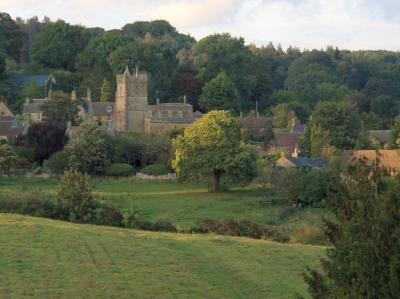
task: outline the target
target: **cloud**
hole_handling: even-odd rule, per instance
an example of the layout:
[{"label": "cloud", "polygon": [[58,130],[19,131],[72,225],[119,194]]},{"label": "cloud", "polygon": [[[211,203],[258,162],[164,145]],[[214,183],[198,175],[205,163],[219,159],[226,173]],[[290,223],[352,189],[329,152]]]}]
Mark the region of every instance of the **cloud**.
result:
[{"label": "cloud", "polygon": [[303,48],[320,48],[332,45],[350,49],[383,49],[400,50],[400,40],[396,37],[400,36],[400,0],[392,0],[252,0],[121,0],[117,2],[109,0],[70,0],[66,1],[58,0],[1,0],[0,11],[7,11],[14,17],[20,16],[24,18],[37,15],[41,18],[46,15],[53,19],[61,18],[72,23],[77,23],[89,26],[99,26],[107,29],[118,28],[129,22],[133,22],[139,20],[166,19],[179,30],[190,34],[198,39],[216,32],[229,32],[235,36],[243,36],[248,43],[253,42],[259,45],[272,41],[276,44],[280,42],[285,47],[293,45]]}]

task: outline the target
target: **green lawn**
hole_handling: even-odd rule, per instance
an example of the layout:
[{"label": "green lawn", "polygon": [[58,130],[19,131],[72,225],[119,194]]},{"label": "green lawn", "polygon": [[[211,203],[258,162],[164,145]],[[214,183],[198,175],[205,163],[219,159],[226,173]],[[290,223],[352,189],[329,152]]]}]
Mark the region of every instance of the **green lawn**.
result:
[{"label": "green lawn", "polygon": [[[306,266],[319,268],[317,256],[324,254],[326,248],[317,246],[290,245],[258,240],[210,235],[201,235],[158,233],[119,229],[107,227],[77,224],[23,216],[0,214],[0,298],[177,298],[293,298],[296,293],[307,296],[306,287],[302,275]],[[157,190],[141,190],[154,196]]]},{"label": "green lawn", "polygon": [[[166,181],[157,181],[153,182],[136,180],[129,178],[111,179],[93,179],[95,192],[110,205],[120,208],[138,208],[141,212],[144,219],[154,221],[162,219],[170,221],[180,229],[187,229],[195,225],[198,220],[206,218],[217,219],[232,219],[236,220],[245,219],[253,220],[258,223],[279,225],[290,231],[296,228],[308,226],[319,226],[321,222],[321,216],[326,215],[326,211],[322,209],[307,209],[297,210],[287,213],[290,207],[281,205],[264,206],[259,203],[263,200],[264,191],[252,187],[220,193],[208,192],[207,186],[203,184],[183,184]],[[9,179],[2,177],[0,181],[0,197],[9,196],[21,192],[36,193],[40,196],[54,198],[56,193],[57,183],[55,179],[29,178],[22,177]],[[275,197],[274,190],[269,190],[266,196]]]}]

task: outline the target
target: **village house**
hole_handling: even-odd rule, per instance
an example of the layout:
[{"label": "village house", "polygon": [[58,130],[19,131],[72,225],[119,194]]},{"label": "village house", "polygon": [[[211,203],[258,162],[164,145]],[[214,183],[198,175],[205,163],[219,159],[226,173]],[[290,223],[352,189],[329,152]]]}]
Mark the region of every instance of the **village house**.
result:
[{"label": "village house", "polygon": [[12,111],[8,106],[6,101],[4,97],[0,96],[0,121],[9,121],[14,119],[15,115]]},{"label": "village house", "polygon": [[299,156],[299,152],[296,147],[295,149],[291,156],[286,156],[284,152],[281,152],[281,157],[277,160],[275,165],[278,167],[287,168],[322,168],[326,166],[327,164],[325,161],[320,158],[315,158],[301,157]]},{"label": "village house", "polygon": [[19,136],[26,133],[27,126],[24,123],[24,122],[12,120],[7,120],[5,121],[0,121],[0,143],[6,143],[11,144],[15,143],[18,137]]}]

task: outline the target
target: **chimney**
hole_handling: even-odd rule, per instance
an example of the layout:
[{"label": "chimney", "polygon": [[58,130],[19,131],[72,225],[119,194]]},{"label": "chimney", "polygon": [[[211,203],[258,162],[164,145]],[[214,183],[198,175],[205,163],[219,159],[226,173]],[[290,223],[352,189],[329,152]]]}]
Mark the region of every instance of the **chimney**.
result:
[{"label": "chimney", "polygon": [[125,70],[124,75],[130,75],[129,69],[127,64]]},{"label": "chimney", "polygon": [[71,100],[73,101],[77,101],[77,94],[75,89],[71,91]]},{"label": "chimney", "polygon": [[27,97],[26,96],[25,103],[25,104],[29,104],[30,102],[29,98]]},{"label": "chimney", "polygon": [[292,157],[294,158],[298,158],[300,153],[300,150],[299,152],[298,147],[295,147],[294,152],[293,150]]},{"label": "chimney", "polygon": [[258,109],[258,101],[256,101],[256,116],[258,119],[260,115]]},{"label": "chimney", "polygon": [[240,115],[240,119],[244,118],[243,117],[243,112],[241,110]]},{"label": "chimney", "polygon": [[138,66],[136,66],[136,78],[138,75]]},{"label": "chimney", "polygon": [[156,104],[159,105],[160,105],[160,101],[158,96],[156,99]]},{"label": "chimney", "polygon": [[187,100],[186,95],[184,95],[183,100],[184,104],[187,104]]},{"label": "chimney", "polygon": [[91,89],[89,88],[87,88],[87,100],[90,101],[92,100],[91,95]]}]

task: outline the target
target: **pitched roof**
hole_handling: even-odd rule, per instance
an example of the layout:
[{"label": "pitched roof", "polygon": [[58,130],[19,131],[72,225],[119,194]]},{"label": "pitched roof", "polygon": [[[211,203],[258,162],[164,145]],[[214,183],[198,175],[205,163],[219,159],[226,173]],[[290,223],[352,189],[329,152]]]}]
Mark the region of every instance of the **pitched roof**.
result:
[{"label": "pitched roof", "polygon": [[[92,102],[93,111],[93,115],[96,116],[108,116],[112,115],[114,102]],[[108,107],[111,107],[110,111],[109,109],[108,111]]]},{"label": "pitched roof", "polygon": [[286,159],[287,159],[291,162],[297,167],[322,167],[326,166],[326,162],[320,158],[314,158],[300,157],[294,158],[296,157],[286,157]]},{"label": "pitched roof", "polygon": [[389,130],[372,130],[368,131],[369,136],[379,140],[380,142],[384,143],[388,143],[390,138],[391,131]]},{"label": "pitched roof", "polygon": [[19,135],[23,133],[24,129],[25,126],[23,122],[19,121],[0,121],[0,136],[14,137]]},{"label": "pitched roof", "polygon": [[23,113],[25,114],[28,113],[38,113],[42,112],[41,107],[42,104],[45,103],[45,100],[41,100],[43,101],[35,101],[31,103],[25,104],[24,105]]},{"label": "pitched roof", "polygon": [[351,157],[359,159],[360,158],[364,158],[368,162],[366,163],[371,164],[377,161],[378,157],[379,158],[381,166],[388,169],[392,169],[398,171],[400,170],[400,150],[357,150],[359,151],[354,151]]},{"label": "pitched roof", "polygon": [[16,82],[22,84],[29,84],[34,82],[38,85],[40,86],[44,86],[45,84],[49,79],[50,75],[46,74],[41,74],[43,75],[17,75],[11,76],[11,79]]},{"label": "pitched roof", "polygon": [[306,124],[298,124],[294,126],[292,130],[293,133],[305,133],[306,128]]}]

